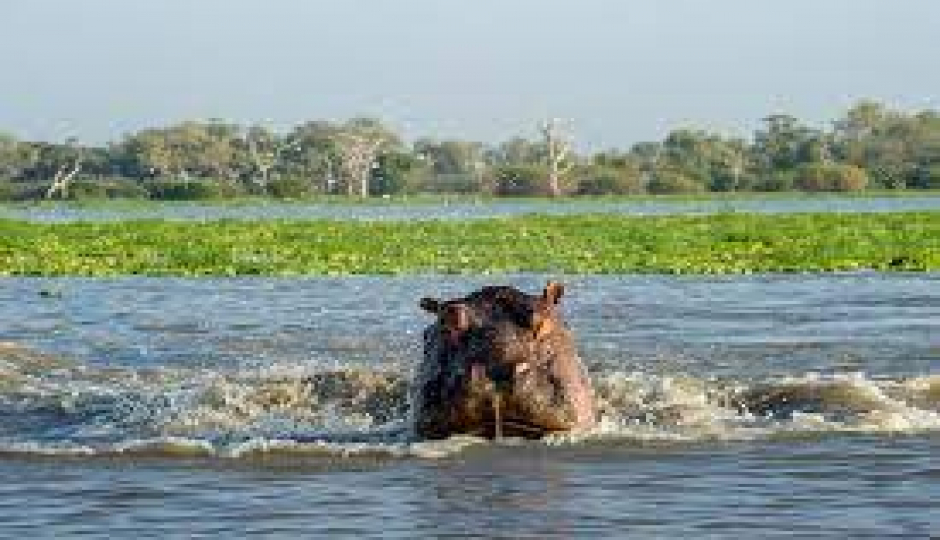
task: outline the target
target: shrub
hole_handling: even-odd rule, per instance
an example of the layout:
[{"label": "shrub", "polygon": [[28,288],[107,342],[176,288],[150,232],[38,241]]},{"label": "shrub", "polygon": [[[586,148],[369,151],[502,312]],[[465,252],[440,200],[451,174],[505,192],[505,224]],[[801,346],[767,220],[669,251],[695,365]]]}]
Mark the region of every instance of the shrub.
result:
[{"label": "shrub", "polygon": [[705,185],[689,175],[681,171],[673,169],[657,170],[651,179],[647,188],[650,193],[661,194],[700,193],[706,190]]},{"label": "shrub", "polygon": [[371,171],[370,186],[370,194],[379,196],[400,194],[408,190],[414,181],[414,176],[420,169],[420,163],[415,157],[403,152],[392,152],[380,155],[377,160],[376,167]]},{"label": "shrub", "polygon": [[237,188],[227,183],[204,179],[186,181],[162,178],[150,181],[146,184],[146,188],[151,198],[163,200],[202,200],[230,198],[241,194]]},{"label": "shrub", "polygon": [[73,182],[68,189],[68,198],[75,200],[119,198],[139,199],[148,198],[150,194],[144,186],[128,178],[116,177],[96,179],[83,179]]},{"label": "shrub", "polygon": [[274,179],[269,182],[267,188],[267,193],[275,198],[284,199],[299,199],[311,195],[312,191],[312,187],[310,182],[304,178],[297,176],[282,176]]},{"label": "shrub", "polygon": [[415,174],[413,183],[416,191],[428,193],[447,193],[476,194],[482,192],[481,180],[477,174],[471,173],[436,173],[428,171],[422,171]]},{"label": "shrub", "polygon": [[591,167],[580,170],[576,173],[577,185],[577,191],[579,195],[635,194],[644,193],[642,179],[639,170],[610,167]]},{"label": "shrub", "polygon": [[504,165],[495,168],[492,172],[491,187],[493,195],[506,196],[529,196],[545,194],[548,174],[544,167],[531,165]]},{"label": "shrub", "polygon": [[756,182],[754,188],[755,191],[775,192],[789,191],[793,189],[795,175],[793,170],[781,170],[774,171]]},{"label": "shrub", "polygon": [[926,167],[920,168],[910,181],[909,187],[919,189],[940,189],[940,163]]},{"label": "shrub", "polygon": [[7,201],[14,200],[15,189],[13,185],[6,179],[0,178],[0,201]]},{"label": "shrub", "polygon": [[805,191],[817,192],[826,191],[838,192],[859,191],[864,190],[868,184],[868,177],[865,170],[853,165],[832,163],[808,163],[800,166],[795,170],[793,184],[795,188]]}]

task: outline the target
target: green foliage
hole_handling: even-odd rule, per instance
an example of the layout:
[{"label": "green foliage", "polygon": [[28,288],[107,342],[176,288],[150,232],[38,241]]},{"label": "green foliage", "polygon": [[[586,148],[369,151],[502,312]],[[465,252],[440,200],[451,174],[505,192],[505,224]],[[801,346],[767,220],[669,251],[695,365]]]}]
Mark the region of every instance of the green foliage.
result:
[{"label": "green foliage", "polygon": [[436,174],[425,169],[419,169],[412,172],[409,192],[436,194],[463,194],[468,195],[489,192],[489,188],[486,188],[486,178],[476,173],[444,173]]},{"label": "green foliage", "polygon": [[921,168],[914,177],[911,183],[911,187],[923,189],[940,189],[940,163]]},{"label": "green foliage", "polygon": [[640,194],[644,192],[643,179],[639,170],[626,168],[591,166],[579,170],[575,172],[579,195],[621,195]]},{"label": "green foliage", "polygon": [[818,153],[822,137],[820,133],[800,123],[798,119],[786,114],[774,114],[764,118],[764,128],[755,132],[755,149],[761,158],[761,165],[764,172],[793,169],[802,163],[813,160],[814,153]]},{"label": "green foliage", "polygon": [[191,180],[187,181],[176,179],[161,178],[147,182],[145,186],[151,198],[171,201],[192,200],[207,200],[237,197],[241,193],[237,188],[227,183],[205,179]]},{"label": "green foliage", "polygon": [[647,188],[650,193],[659,194],[701,193],[706,190],[706,186],[699,180],[687,172],[674,168],[664,168],[655,171],[650,180]]},{"label": "green foliage", "polygon": [[150,193],[144,186],[137,182],[120,177],[94,179],[84,178],[72,183],[69,189],[69,198],[73,200],[104,199],[122,198],[127,199],[149,199]]},{"label": "green foliage", "polygon": [[769,171],[755,183],[755,190],[769,192],[781,192],[794,190],[795,180],[795,173],[793,169],[785,169],[787,170]]},{"label": "green foliage", "polygon": [[862,169],[853,165],[833,163],[808,163],[796,168],[793,177],[793,186],[801,190],[819,192],[825,191],[834,192],[859,191],[864,190],[868,183],[867,173]]},{"label": "green foliage", "polygon": [[916,212],[887,214],[832,214],[671,216],[633,217],[614,215],[534,216],[466,221],[427,221],[406,223],[333,221],[187,222],[148,221],[113,223],[36,224],[0,220],[0,275],[250,275],[448,273],[514,272],[601,273],[725,273],[872,270],[940,271],[940,212]]},{"label": "green foliage", "polygon": [[278,199],[302,199],[312,195],[312,187],[310,181],[302,177],[290,175],[292,176],[279,176],[269,181],[267,188],[267,193],[271,196]]},{"label": "green foliage", "polygon": [[530,141],[520,137],[516,137],[484,151],[484,158],[487,163],[496,167],[509,165],[516,166],[536,166],[543,164],[547,151],[543,144]]},{"label": "green foliage", "polygon": [[630,195],[641,194],[645,192],[645,176],[641,166],[641,160],[635,156],[611,151],[595,154],[591,163],[575,168],[572,174],[577,188],[575,192],[580,195]]},{"label": "green foliage", "polygon": [[393,195],[405,192],[413,182],[412,175],[420,166],[419,160],[410,153],[402,152],[389,152],[379,156],[376,166],[372,172],[372,179],[370,185],[370,194],[375,195]]},{"label": "green foliage", "polygon": [[[239,125],[216,119],[183,122],[140,130],[107,145],[80,145],[75,139],[62,143],[25,141],[0,133],[0,177],[11,180],[0,195],[9,199],[41,199],[54,178],[79,166],[75,198],[136,197],[142,194],[130,185],[146,184],[149,196],[174,200],[220,198],[241,194],[293,198],[328,194],[382,196],[428,192],[510,196],[546,194],[549,153],[545,141],[517,137],[492,145],[474,141],[419,139],[409,149],[393,129],[375,118],[353,118],[346,121],[306,121],[282,132],[258,125]],[[687,128],[672,130],[662,141],[640,142],[625,150],[606,150],[590,155],[566,154],[559,177],[561,192],[583,195],[632,194],[691,194],[704,192],[775,191],[856,191],[866,189],[940,189],[940,112],[929,110],[914,113],[894,110],[874,101],[861,101],[833,123],[833,129],[817,129],[788,114],[770,114],[748,140]]]},{"label": "green foliage", "polygon": [[444,141],[436,141],[429,139],[420,139],[414,143],[414,153],[418,158],[427,162],[431,168],[432,172],[437,175],[462,174],[469,174],[475,172],[482,163],[483,153],[483,147],[482,143],[450,140]]},{"label": "green foliage", "polygon": [[10,183],[8,179],[0,178],[0,201],[9,201],[14,200],[16,191],[12,183]]},{"label": "green foliage", "polygon": [[497,166],[493,171],[491,188],[493,194],[500,196],[529,196],[545,194],[548,172],[545,167],[537,165],[517,164]]}]

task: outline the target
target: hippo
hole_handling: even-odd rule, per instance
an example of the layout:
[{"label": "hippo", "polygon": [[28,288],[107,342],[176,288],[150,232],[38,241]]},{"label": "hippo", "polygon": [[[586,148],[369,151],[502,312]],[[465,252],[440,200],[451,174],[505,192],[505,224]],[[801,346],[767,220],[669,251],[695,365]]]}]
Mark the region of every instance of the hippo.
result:
[{"label": "hippo", "polygon": [[426,439],[441,439],[457,434],[470,434],[487,438],[514,437],[533,439],[552,433],[586,430],[595,425],[597,415],[593,388],[576,350],[573,337],[556,306],[565,291],[561,283],[549,282],[541,295],[530,295],[510,286],[487,286],[465,297],[449,300],[423,298],[419,306],[437,319],[424,330],[424,359],[417,369],[411,395],[413,427],[417,436]]}]

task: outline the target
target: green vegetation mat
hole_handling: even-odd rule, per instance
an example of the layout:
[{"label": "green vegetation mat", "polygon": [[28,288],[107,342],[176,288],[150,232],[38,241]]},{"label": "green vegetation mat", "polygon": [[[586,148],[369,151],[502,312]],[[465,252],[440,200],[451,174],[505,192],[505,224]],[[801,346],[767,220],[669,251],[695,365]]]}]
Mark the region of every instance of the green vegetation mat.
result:
[{"label": "green vegetation mat", "polygon": [[205,223],[149,221],[53,224],[0,221],[0,275],[89,276],[132,275],[261,275],[536,272],[579,273],[721,273],[823,271],[866,269],[920,271],[940,269],[940,212],[907,212],[884,214],[798,214],[774,215],[738,214],[642,217],[613,215],[537,216],[465,221],[388,222],[323,221],[222,221]]}]

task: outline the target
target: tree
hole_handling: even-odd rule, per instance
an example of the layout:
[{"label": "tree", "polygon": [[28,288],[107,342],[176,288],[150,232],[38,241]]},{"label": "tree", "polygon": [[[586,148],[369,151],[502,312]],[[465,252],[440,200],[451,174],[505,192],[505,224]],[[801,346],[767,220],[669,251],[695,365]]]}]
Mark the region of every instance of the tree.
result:
[{"label": "tree", "polygon": [[754,185],[752,154],[745,141],[740,139],[723,140],[716,150],[711,175],[710,190],[719,192],[736,191],[751,189]]},{"label": "tree", "polygon": [[704,186],[710,183],[711,148],[713,139],[709,134],[700,130],[680,129],[670,132],[661,146],[663,151],[654,175],[654,185],[650,187],[650,191],[671,192],[678,192],[687,191],[686,187],[678,187],[697,183]]},{"label": "tree", "polygon": [[577,195],[615,195],[638,194],[643,193],[642,174],[638,167],[631,168],[609,167],[592,164],[590,165],[576,168],[572,174],[577,177]]},{"label": "tree", "polygon": [[857,143],[875,134],[891,114],[881,103],[865,100],[856,104],[848,110],[842,118],[834,122],[834,134],[838,140]]},{"label": "tree", "polygon": [[401,193],[409,189],[413,184],[413,173],[421,168],[421,162],[413,153],[404,151],[387,151],[378,156],[375,165],[372,169],[372,176],[370,186],[370,193],[377,195],[391,195]]},{"label": "tree", "polygon": [[569,158],[571,151],[570,136],[564,133],[560,124],[560,120],[553,118],[541,124],[540,131],[543,137],[546,153],[548,173],[548,183],[547,187],[549,195],[556,197],[561,195],[560,177],[570,171],[574,163]]},{"label": "tree", "polygon": [[188,181],[194,176],[210,179],[223,179],[231,183],[236,181],[242,168],[239,162],[239,126],[214,120],[207,122],[197,122],[189,121],[163,128],[146,129],[130,136],[123,143],[124,151],[132,167],[140,177],[173,177]]},{"label": "tree", "polygon": [[415,142],[412,153],[425,166],[423,188],[433,191],[466,193],[479,192],[482,188],[485,166],[483,145],[478,142],[451,140],[437,141],[425,138]]},{"label": "tree", "polygon": [[282,165],[286,175],[305,179],[313,191],[324,193],[334,193],[340,184],[340,158],[336,145],[336,136],[342,127],[327,121],[309,121],[295,126],[286,136],[294,143],[283,151],[284,161]]},{"label": "tree", "polygon": [[261,125],[249,127],[245,132],[244,139],[248,157],[253,167],[260,176],[252,176],[253,180],[262,193],[266,192],[270,183],[271,171],[280,164],[286,151],[298,144],[289,136],[281,137]]},{"label": "tree", "polygon": [[513,165],[538,165],[544,163],[544,158],[545,154],[543,146],[520,137],[516,137],[485,150],[483,156],[485,162],[490,166]]},{"label": "tree", "polygon": [[808,151],[807,144],[819,134],[815,131],[801,124],[795,117],[784,114],[774,114],[763,119],[766,127],[762,130],[758,130],[755,135],[755,147],[763,162],[764,173],[768,173],[777,170],[792,168],[803,162],[808,161],[807,157]]},{"label": "tree", "polygon": [[385,143],[384,139],[376,135],[353,131],[343,131],[338,134],[336,140],[337,148],[341,161],[341,167],[345,174],[347,182],[347,194],[353,196],[358,188],[359,197],[366,198],[370,195],[370,181],[372,174],[372,170],[376,163],[380,147]]},{"label": "tree", "polygon": [[577,194],[582,195],[634,194],[645,193],[644,177],[641,160],[636,156],[630,153],[623,153],[613,150],[607,150],[594,155],[589,163],[573,169],[572,174],[577,180]]},{"label": "tree", "polygon": [[503,196],[530,196],[543,192],[545,179],[547,171],[544,165],[517,164],[507,164],[498,166],[491,170],[491,190],[493,194]]},{"label": "tree", "polygon": [[178,157],[174,155],[168,142],[165,130],[154,128],[149,128],[127,136],[120,145],[123,156],[124,167],[125,173],[140,178],[146,178],[178,175],[182,167],[178,162]]},{"label": "tree", "polygon": [[84,151],[78,144],[77,138],[68,138],[66,145],[61,149],[63,150],[60,164],[53,177],[51,184],[44,194],[44,198],[51,199],[58,192],[62,198],[67,198],[69,185],[81,170],[84,157]]},{"label": "tree", "polygon": [[663,145],[658,142],[641,142],[633,145],[630,151],[631,155],[636,157],[638,161],[641,173],[641,184],[644,192],[648,191],[648,187],[652,180],[653,174],[659,167],[661,158],[663,154]]},{"label": "tree", "polygon": [[840,119],[836,121],[833,135],[837,157],[845,162],[866,169],[874,185],[886,188],[917,187],[921,172],[931,164],[940,161],[940,123],[935,112],[927,111],[912,115],[889,109],[877,102],[863,101],[854,106]]},{"label": "tree", "polygon": [[12,136],[4,133],[0,133],[0,178],[13,179],[20,177],[24,170],[29,169],[35,160],[35,153],[30,151],[29,145],[22,143]]},{"label": "tree", "polygon": [[103,146],[16,140],[13,136],[0,134],[0,177],[6,197],[150,196],[176,198],[201,198],[238,195],[245,187],[278,197],[298,197],[313,193],[342,193],[361,196],[417,191],[537,195],[709,191],[772,190],[851,191],[872,186],[886,188],[936,188],[940,182],[940,111],[903,112],[873,101],[861,101],[850,108],[827,129],[814,129],[789,114],[768,115],[750,140],[729,138],[699,129],[675,129],[660,141],[639,143],[627,150],[608,150],[580,159],[573,153],[571,141],[556,118],[539,124],[539,137],[531,140],[517,137],[492,146],[473,141],[420,139],[406,149],[395,132],[373,118],[354,118],[345,122],[308,121],[283,134],[259,125],[242,126],[214,119],[144,129]]},{"label": "tree", "polygon": [[346,182],[348,195],[352,196],[356,194],[363,198],[367,198],[370,194],[370,181],[380,153],[383,149],[397,142],[397,138],[386,129],[376,120],[364,118],[350,120],[334,136],[335,147]]}]

